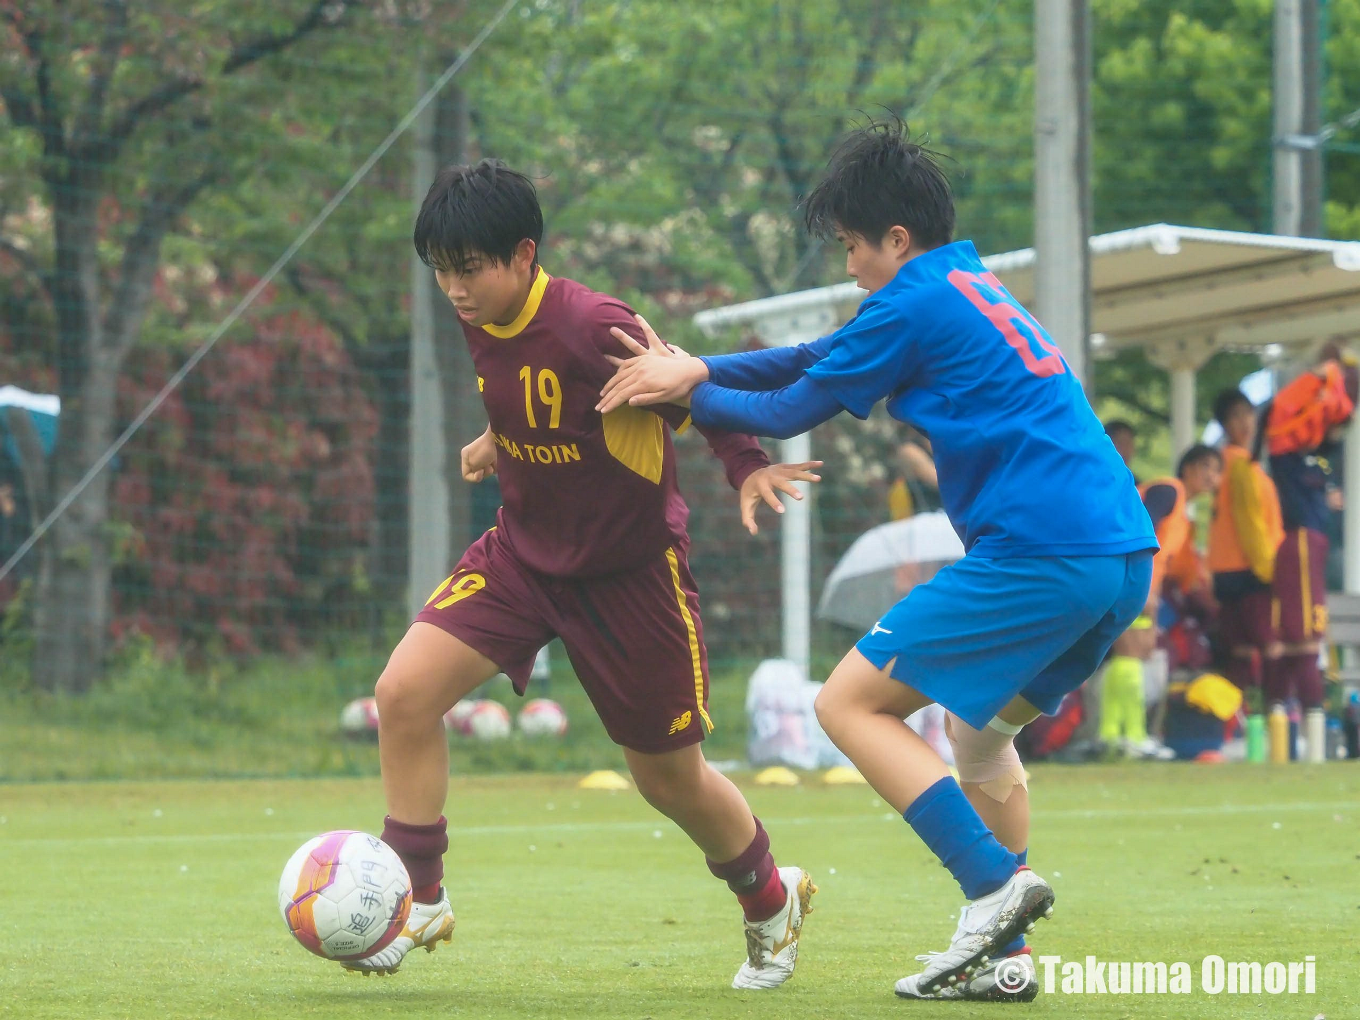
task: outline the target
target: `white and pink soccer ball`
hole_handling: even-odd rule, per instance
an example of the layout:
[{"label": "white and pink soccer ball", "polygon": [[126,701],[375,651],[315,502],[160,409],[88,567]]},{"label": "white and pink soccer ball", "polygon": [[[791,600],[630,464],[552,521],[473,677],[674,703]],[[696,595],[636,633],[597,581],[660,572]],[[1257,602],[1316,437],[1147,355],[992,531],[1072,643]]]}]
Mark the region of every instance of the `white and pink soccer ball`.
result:
[{"label": "white and pink soccer ball", "polygon": [[279,883],[279,909],[290,932],[308,950],[327,959],[346,961],[361,959],[386,947],[399,935],[409,916],[412,900],[412,887],[409,875],[397,854],[377,837],[354,831],[333,831],[308,840],[287,862]]},{"label": "white and pink soccer ball", "polygon": [[448,731],[468,736],[467,718],[480,702],[473,699],[466,699],[458,702],[449,710],[444,715],[445,726]]},{"label": "white and pink soccer ball", "polygon": [[530,736],[563,736],[569,727],[567,717],[561,705],[549,699],[534,699],[527,702],[518,714],[518,724],[521,731]]},{"label": "white and pink soccer ball", "polygon": [[375,735],[378,730],[378,711],[375,697],[370,696],[352,700],[343,709],[340,716],[340,728],[347,736],[358,737]]},{"label": "white and pink soccer ball", "polygon": [[499,702],[487,698],[461,702],[445,716],[446,725],[453,731],[481,740],[496,740],[508,737],[512,729],[511,717],[507,709]]}]

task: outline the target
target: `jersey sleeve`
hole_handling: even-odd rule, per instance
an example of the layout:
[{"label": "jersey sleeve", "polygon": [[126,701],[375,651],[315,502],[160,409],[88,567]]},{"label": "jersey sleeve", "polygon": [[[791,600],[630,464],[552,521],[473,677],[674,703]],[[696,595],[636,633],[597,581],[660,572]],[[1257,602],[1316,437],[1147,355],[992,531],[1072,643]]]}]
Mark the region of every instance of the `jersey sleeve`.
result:
[{"label": "jersey sleeve", "polygon": [[1256,479],[1254,462],[1244,457],[1234,462],[1228,472],[1229,500],[1240,545],[1255,575],[1264,583],[1269,583],[1273,578],[1276,549],[1270,548],[1264,510]]},{"label": "jersey sleeve", "polygon": [[774,347],[751,351],[702,358],[709,371],[709,381],[726,388],[750,391],[765,391],[782,388],[796,382],[808,368],[825,358],[830,350],[832,337],[828,336],[809,343],[786,347]]},{"label": "jersey sleeve", "polygon": [[701,383],[691,395],[691,411],[697,424],[734,430],[783,440],[804,433],[837,415],[842,409],[841,403],[814,380],[805,376],[793,384],[777,390],[753,392],[722,387],[710,382]]},{"label": "jersey sleeve", "polygon": [[[618,300],[605,297],[596,304],[589,318],[589,333],[582,358],[589,383],[601,390],[615,372],[615,366],[607,360],[607,356],[627,358],[633,355],[609,330],[616,326],[643,345],[647,343],[630,307]],[[727,479],[734,489],[739,489],[749,475],[771,463],[754,436],[708,427],[702,427],[698,430],[704,436],[714,456],[722,462]],[[657,404],[646,408],[668,423],[677,434],[684,431],[690,424],[692,412],[681,406],[670,404]]]},{"label": "jersey sleeve", "polygon": [[866,419],[877,402],[909,384],[916,368],[915,346],[902,313],[887,302],[869,299],[861,308],[856,317],[831,336],[827,356],[809,367],[806,373],[856,417]]}]

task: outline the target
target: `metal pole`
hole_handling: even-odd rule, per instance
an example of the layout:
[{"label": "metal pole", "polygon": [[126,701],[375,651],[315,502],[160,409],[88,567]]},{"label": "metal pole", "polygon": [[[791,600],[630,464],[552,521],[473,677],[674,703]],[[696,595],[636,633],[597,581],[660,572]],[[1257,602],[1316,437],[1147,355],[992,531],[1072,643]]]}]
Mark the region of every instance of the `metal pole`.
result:
[{"label": "metal pole", "polygon": [[1176,366],[1170,370],[1171,399],[1172,471],[1183,453],[1194,443],[1196,370],[1192,367]]},{"label": "metal pole", "polygon": [[[413,617],[449,570],[450,558],[448,505],[449,494],[445,473],[444,415],[441,376],[435,350],[435,286],[433,274],[413,253],[411,257],[412,319],[410,379],[410,453],[408,567],[408,617]],[[436,136],[437,105],[431,103],[416,122],[412,182],[414,202],[417,212],[437,171]],[[420,94],[428,87],[423,70],[418,72],[417,89]]]},{"label": "metal pole", "polygon": [[1276,234],[1288,236],[1320,236],[1322,229],[1323,149],[1318,136],[1321,126],[1321,42],[1318,0],[1276,0],[1274,14],[1273,93],[1274,106],[1273,229]]},{"label": "metal pole", "polygon": [[1091,221],[1090,167],[1090,55],[1089,0],[1035,0],[1036,109],[1035,114],[1035,192],[1036,306],[1039,320],[1051,334],[1077,378],[1089,385],[1090,283],[1089,244]]},{"label": "metal pole", "polygon": [[[784,657],[798,664],[807,676],[810,666],[811,588],[811,505],[813,494],[809,486],[799,485],[804,494],[804,500],[785,499],[781,535],[782,628],[782,653]],[[782,441],[782,455],[786,463],[801,463],[811,459],[811,438],[808,433]]]},{"label": "metal pole", "polygon": [[1360,415],[1355,415],[1349,424],[1344,443],[1344,460],[1343,483],[1344,487],[1343,542],[1344,590],[1351,594],[1360,594]]}]

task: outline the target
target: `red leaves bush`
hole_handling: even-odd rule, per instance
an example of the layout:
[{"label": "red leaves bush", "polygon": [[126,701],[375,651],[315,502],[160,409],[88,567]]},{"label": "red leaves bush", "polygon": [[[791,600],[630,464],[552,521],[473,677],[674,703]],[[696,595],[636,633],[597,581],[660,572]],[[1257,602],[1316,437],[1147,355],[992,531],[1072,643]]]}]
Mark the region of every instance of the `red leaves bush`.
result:
[{"label": "red leaves bush", "polygon": [[[140,630],[161,644],[193,655],[213,651],[243,656],[265,650],[295,651],[319,632],[345,626],[360,611],[366,585],[365,565],[375,498],[373,475],[377,415],[341,342],[309,316],[293,311],[261,315],[249,336],[229,338],[169,398],[125,449],[115,470],[111,508],[119,557],[114,586],[115,639]],[[124,422],[137,413],[181,363],[182,353],[143,348],[134,353],[119,385],[119,414]]]}]

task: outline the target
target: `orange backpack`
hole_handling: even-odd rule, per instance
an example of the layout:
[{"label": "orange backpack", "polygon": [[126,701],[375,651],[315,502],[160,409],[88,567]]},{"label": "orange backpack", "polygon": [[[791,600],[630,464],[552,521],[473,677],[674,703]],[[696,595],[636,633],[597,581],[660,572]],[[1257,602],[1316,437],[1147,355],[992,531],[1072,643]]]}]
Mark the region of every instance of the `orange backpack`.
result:
[{"label": "orange backpack", "polygon": [[1336,362],[1328,362],[1319,373],[1315,371],[1306,372],[1285,386],[1276,394],[1267,418],[1265,436],[1270,454],[1286,454],[1313,450],[1322,444],[1330,430],[1351,418],[1355,405],[1345,373]]}]

